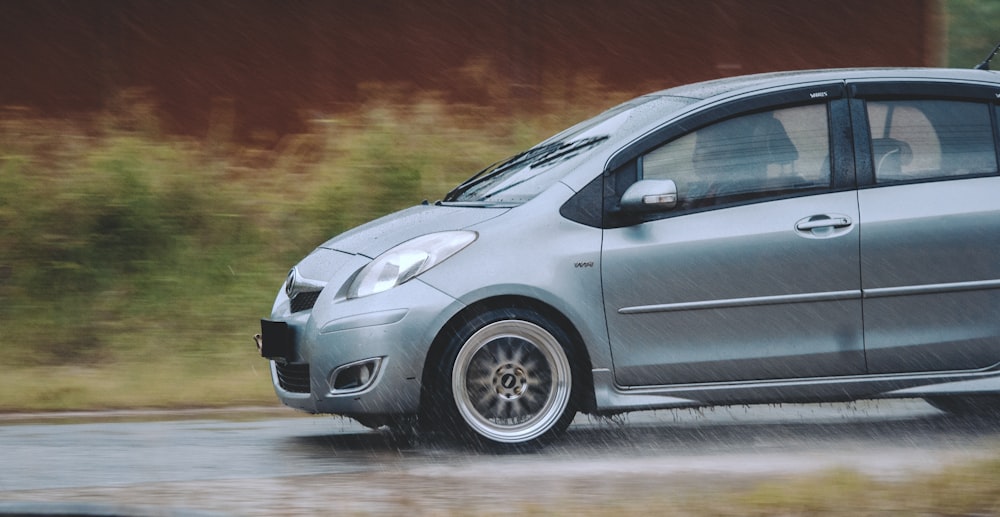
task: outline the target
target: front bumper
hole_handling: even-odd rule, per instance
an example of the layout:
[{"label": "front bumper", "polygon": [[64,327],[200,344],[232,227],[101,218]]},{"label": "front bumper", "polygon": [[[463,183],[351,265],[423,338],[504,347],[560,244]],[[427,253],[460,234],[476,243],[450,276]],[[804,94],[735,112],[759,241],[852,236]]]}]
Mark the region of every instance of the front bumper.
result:
[{"label": "front bumper", "polygon": [[[312,311],[284,315],[284,319],[264,320],[262,349],[270,350],[272,383],[279,399],[287,406],[311,413],[328,413],[349,416],[400,415],[416,413],[419,408],[421,381],[425,358],[438,330],[462,306],[456,300],[415,279],[386,292],[355,300],[320,299]],[[285,344],[274,346],[274,339],[285,340]],[[280,327],[287,327],[287,335],[281,337]]]}]

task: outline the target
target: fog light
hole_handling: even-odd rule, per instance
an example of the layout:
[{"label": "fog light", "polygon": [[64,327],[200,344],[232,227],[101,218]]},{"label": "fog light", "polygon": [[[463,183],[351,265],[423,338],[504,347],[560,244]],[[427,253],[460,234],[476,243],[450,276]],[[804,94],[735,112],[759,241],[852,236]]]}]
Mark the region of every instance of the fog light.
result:
[{"label": "fog light", "polygon": [[330,374],[329,378],[330,394],[341,394],[359,392],[368,388],[373,382],[377,376],[382,362],[382,358],[372,358],[341,366],[337,368]]}]

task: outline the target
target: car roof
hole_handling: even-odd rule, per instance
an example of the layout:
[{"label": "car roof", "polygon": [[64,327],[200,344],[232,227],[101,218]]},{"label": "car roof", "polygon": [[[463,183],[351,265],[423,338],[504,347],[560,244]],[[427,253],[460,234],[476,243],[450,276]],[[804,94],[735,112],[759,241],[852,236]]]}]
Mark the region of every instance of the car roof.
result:
[{"label": "car roof", "polygon": [[674,96],[703,100],[722,95],[728,96],[743,91],[753,91],[774,87],[835,81],[864,81],[887,80],[916,81],[924,80],[937,81],[982,82],[1000,84],[1000,73],[994,71],[970,69],[924,68],[847,68],[837,69],[787,71],[746,75],[712,80],[675,87],[648,94],[654,96]]}]

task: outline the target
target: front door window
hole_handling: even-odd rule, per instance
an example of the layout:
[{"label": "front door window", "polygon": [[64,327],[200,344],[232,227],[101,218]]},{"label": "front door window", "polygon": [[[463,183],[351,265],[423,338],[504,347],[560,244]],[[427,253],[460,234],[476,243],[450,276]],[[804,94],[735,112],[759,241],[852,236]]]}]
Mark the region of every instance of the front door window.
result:
[{"label": "front door window", "polygon": [[643,179],[672,179],[677,185],[682,209],[712,206],[805,192],[829,187],[831,180],[829,138],[826,105],[809,105],[750,114],[722,121],[695,131],[663,145],[642,157],[640,172]]}]

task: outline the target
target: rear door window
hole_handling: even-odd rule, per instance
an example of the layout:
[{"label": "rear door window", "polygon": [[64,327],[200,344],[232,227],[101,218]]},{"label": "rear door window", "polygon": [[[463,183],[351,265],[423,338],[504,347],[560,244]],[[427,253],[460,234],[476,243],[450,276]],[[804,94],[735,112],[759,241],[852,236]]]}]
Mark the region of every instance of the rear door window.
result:
[{"label": "rear door window", "polygon": [[876,183],[881,184],[995,174],[998,168],[989,104],[983,103],[948,100],[875,100],[867,102],[867,114],[871,131],[872,159]]}]

